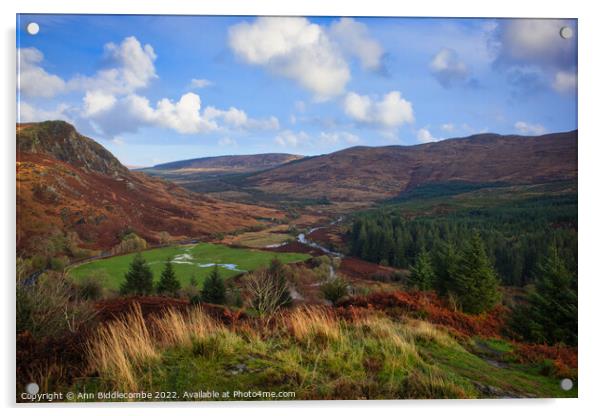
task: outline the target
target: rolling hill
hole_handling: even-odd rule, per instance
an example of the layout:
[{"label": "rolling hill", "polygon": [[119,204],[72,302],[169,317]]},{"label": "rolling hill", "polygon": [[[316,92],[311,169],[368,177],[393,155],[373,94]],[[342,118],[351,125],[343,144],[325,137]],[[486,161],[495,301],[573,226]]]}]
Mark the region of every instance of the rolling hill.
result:
[{"label": "rolling hill", "polygon": [[572,179],[577,177],[577,131],[535,137],[509,136],[486,134],[413,146],[355,147],[325,155],[301,160],[248,176],[245,181],[245,186],[258,189],[266,193],[292,195],[301,198],[326,198],[333,202],[355,202],[378,201],[394,197],[425,184],[454,182],[526,184]]},{"label": "rolling hill", "polygon": [[291,161],[303,158],[303,156],[280,153],[266,153],[268,154],[245,155],[235,155],[199,158],[160,164],[149,168],[139,169],[143,171],[153,172],[158,171],[176,173],[206,173],[210,174],[229,173],[243,173],[254,172],[272,168]]},{"label": "rolling hill", "polygon": [[[173,174],[169,171],[154,170],[153,174],[169,179],[193,191],[212,194],[220,198],[236,201],[274,203],[302,201],[309,204],[327,201],[340,207],[345,206],[369,205],[377,202],[394,198],[426,185],[439,184],[465,184],[469,186],[495,184],[532,184],[575,179],[577,175],[577,131],[538,136],[527,136],[483,134],[412,146],[354,147],[324,155],[294,159],[280,165],[254,172],[226,171],[209,175],[189,175]],[[173,162],[171,166],[185,166],[187,162]]]},{"label": "rolling hill", "polygon": [[131,171],[124,166],[109,152],[93,140],[79,134],[70,124],[58,120],[39,123],[17,125],[17,252],[38,251],[48,244],[49,237],[68,234],[81,247],[93,249],[107,249],[117,244],[125,232],[134,232],[151,242],[158,242],[167,235],[174,239],[199,238],[220,232],[226,232],[259,224],[259,219],[278,217],[282,214],[271,209],[221,201],[186,190],[173,183],[138,172]]}]

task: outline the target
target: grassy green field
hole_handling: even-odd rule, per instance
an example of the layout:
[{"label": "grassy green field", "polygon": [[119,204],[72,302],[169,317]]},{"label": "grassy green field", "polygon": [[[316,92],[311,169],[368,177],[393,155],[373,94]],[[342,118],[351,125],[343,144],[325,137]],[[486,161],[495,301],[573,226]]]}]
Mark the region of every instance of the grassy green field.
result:
[{"label": "grassy green field", "polygon": [[[302,261],[310,257],[309,255],[300,253],[276,253],[258,250],[234,248],[218,244],[200,243],[195,245],[179,246],[174,246],[143,251],[142,255],[148,263],[157,282],[167,259],[172,258],[173,263],[176,274],[183,286],[189,284],[191,276],[195,276],[200,284],[212,269],[213,264],[217,264],[222,277],[229,277],[265,266],[275,257],[286,263]],[[76,280],[84,278],[95,272],[104,271],[108,277],[105,286],[109,289],[117,290],[122,282],[135,253],[94,261],[75,266],[69,270],[69,275]]]}]

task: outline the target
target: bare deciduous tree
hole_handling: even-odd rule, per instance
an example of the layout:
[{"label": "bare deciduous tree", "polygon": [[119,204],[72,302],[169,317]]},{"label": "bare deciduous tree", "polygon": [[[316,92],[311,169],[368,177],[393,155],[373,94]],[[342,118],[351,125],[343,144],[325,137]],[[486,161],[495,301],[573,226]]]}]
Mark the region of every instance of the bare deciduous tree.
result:
[{"label": "bare deciduous tree", "polygon": [[288,289],[286,283],[271,275],[266,270],[259,270],[247,275],[246,282],[246,287],[251,299],[251,307],[256,310],[259,316],[264,317],[270,315],[288,303],[290,299],[286,296]]}]

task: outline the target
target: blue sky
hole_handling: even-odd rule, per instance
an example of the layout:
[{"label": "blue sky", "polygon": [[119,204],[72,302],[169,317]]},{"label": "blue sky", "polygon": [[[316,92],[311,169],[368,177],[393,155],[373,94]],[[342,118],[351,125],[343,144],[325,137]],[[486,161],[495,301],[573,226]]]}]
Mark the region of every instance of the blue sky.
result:
[{"label": "blue sky", "polygon": [[[577,129],[577,28],[575,20],[387,18],[293,18],[184,16],[19,15],[18,24],[19,76],[17,98],[20,122],[63,119],[73,123],[79,131],[99,141],[128,166],[147,166],[168,161],[215,155],[284,152],[308,155],[327,153],[355,145],[409,145],[484,132],[528,135]],[[38,23],[41,31],[33,37],[24,30],[29,21]],[[561,27],[571,27],[574,35],[567,40],[560,36]]]}]

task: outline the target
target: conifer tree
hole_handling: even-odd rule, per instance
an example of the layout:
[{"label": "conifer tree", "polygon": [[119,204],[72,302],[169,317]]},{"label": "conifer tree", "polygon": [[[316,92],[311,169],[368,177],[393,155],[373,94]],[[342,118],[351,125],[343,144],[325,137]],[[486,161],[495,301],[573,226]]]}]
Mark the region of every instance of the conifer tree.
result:
[{"label": "conifer tree", "polygon": [[172,259],[168,259],[163,270],[159,281],[157,285],[157,293],[162,294],[166,294],[170,295],[175,296],[180,289],[180,283],[175,274],[171,260]]},{"label": "conifer tree", "polygon": [[125,275],[125,280],[122,284],[120,290],[122,294],[127,295],[131,294],[142,295],[150,295],[153,291],[153,275],[148,265],[140,253],[137,253],[130,264],[128,272]]},{"label": "conifer tree", "polygon": [[500,301],[499,283],[494,269],[486,253],[484,245],[478,233],[473,233],[472,237],[460,257],[457,267],[452,271],[450,292],[458,299],[461,307],[464,312],[474,314],[478,314],[493,308]]},{"label": "conifer tree", "polygon": [[445,296],[450,289],[453,273],[459,261],[459,255],[455,247],[452,243],[446,242],[444,243],[440,243],[434,248],[433,263],[432,261],[435,277],[433,287],[440,296]]},{"label": "conifer tree", "polygon": [[422,249],[417,256],[415,264],[410,267],[411,273],[409,279],[409,284],[418,289],[424,291],[432,289],[435,278],[435,276],[430,257],[426,250]]},{"label": "conifer tree", "polygon": [[528,295],[528,305],[522,318],[529,317],[522,322],[528,322],[526,337],[535,342],[555,343],[560,342],[572,345],[577,345],[577,280],[573,274],[568,271],[555,246],[549,250],[549,255],[537,265],[535,289]]},{"label": "conifer tree", "polygon": [[383,237],[382,246],[380,254],[380,263],[383,265],[388,266],[392,265],[394,259],[393,255],[395,242],[393,236],[392,230],[389,228],[387,228],[384,233]]},{"label": "conifer tree", "polygon": [[218,304],[224,304],[225,302],[226,290],[224,282],[220,276],[217,265],[215,265],[209,276],[206,279],[203,284],[202,292],[201,293],[201,297],[204,302]]}]

